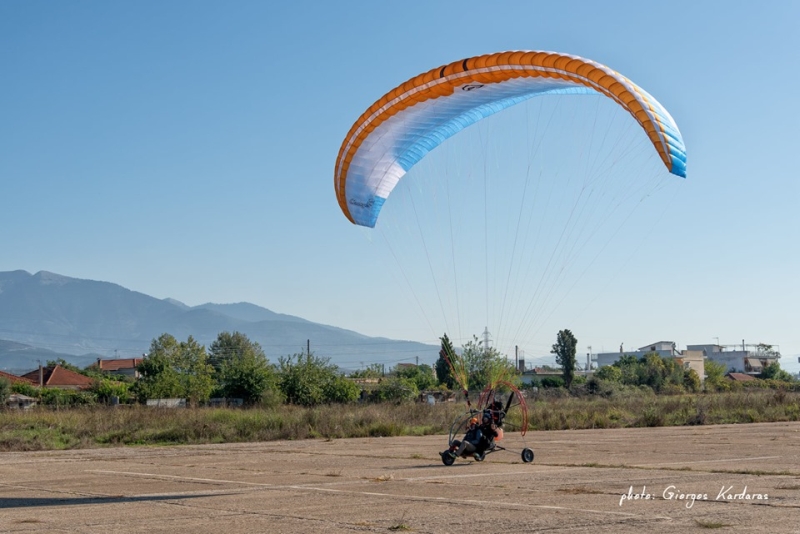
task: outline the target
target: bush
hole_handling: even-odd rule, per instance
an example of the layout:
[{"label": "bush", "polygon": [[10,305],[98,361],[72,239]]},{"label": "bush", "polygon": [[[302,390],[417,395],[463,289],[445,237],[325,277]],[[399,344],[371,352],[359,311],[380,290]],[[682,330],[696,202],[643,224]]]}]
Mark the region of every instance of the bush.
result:
[{"label": "bush", "polygon": [[564,381],[562,377],[556,376],[550,376],[542,378],[541,382],[542,388],[560,388],[564,387]]},{"label": "bush", "polygon": [[313,406],[330,402],[349,402],[358,398],[358,387],[354,384],[345,384],[344,379],[336,366],[329,363],[329,359],[318,357],[312,353],[308,354],[298,354],[280,358],[278,385],[288,403],[306,406]]},{"label": "bush", "polygon": [[39,388],[27,383],[19,382],[11,385],[11,392],[20,394],[35,398],[39,398],[40,394]]},{"label": "bush", "polygon": [[355,402],[360,397],[360,387],[356,384],[343,376],[338,376],[328,381],[323,387],[323,392],[326,403],[346,403]]},{"label": "bush", "polygon": [[594,377],[601,380],[615,382],[622,382],[622,372],[620,367],[615,366],[611,365],[607,365],[602,367],[595,372],[593,376]]},{"label": "bush", "polygon": [[602,379],[596,376],[591,376],[587,382],[586,387],[586,391],[591,394],[608,397],[612,395],[614,391],[614,383],[610,381]]},{"label": "bush", "polygon": [[95,380],[90,391],[96,396],[98,402],[110,404],[112,397],[117,397],[121,403],[125,403],[129,400],[130,394],[130,384],[105,379]]},{"label": "bush", "polygon": [[684,373],[683,383],[684,387],[687,391],[693,392],[697,392],[701,390],[702,386],[702,382],[697,372],[692,369],[687,369]]},{"label": "bush", "polygon": [[11,385],[9,381],[3,378],[0,378],[0,405],[4,405],[8,398],[11,393]]},{"label": "bush", "polygon": [[96,403],[96,396],[90,392],[70,390],[65,390],[54,388],[45,388],[40,391],[41,402],[43,405],[59,407],[68,407],[92,405]]},{"label": "bush", "polygon": [[397,378],[395,377],[382,380],[376,389],[371,392],[370,400],[377,402],[396,401],[396,402],[415,399],[419,392],[415,384],[412,380],[404,378]]}]

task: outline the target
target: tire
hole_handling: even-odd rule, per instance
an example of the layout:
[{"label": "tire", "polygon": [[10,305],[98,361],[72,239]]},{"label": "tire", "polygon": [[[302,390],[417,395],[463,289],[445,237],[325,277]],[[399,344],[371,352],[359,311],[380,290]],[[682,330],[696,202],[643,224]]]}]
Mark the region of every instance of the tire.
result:
[{"label": "tire", "polygon": [[445,466],[450,466],[454,464],[455,458],[450,455],[448,451],[444,451],[446,452],[440,453],[442,461]]},{"label": "tire", "polygon": [[473,456],[476,461],[481,462],[485,459],[485,452],[481,453],[475,453]]},{"label": "tire", "polygon": [[533,462],[534,458],[534,451],[529,448],[525,448],[522,450],[521,457],[523,462],[528,463]]}]

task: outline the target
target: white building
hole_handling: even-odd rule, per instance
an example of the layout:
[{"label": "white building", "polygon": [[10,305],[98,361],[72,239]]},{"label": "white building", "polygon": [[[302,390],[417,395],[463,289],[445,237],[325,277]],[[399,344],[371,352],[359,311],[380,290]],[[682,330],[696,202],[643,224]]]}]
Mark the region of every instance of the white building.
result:
[{"label": "white building", "polygon": [[624,350],[621,344],[619,352],[601,353],[593,355],[592,359],[596,361],[597,368],[612,364],[619,360],[624,355],[628,355],[640,358],[646,354],[655,353],[662,357],[679,357],[680,353],[676,348],[676,343],[669,341],[661,341],[641,347],[634,351],[628,350]]},{"label": "white building", "polygon": [[765,345],[747,345],[727,346],[712,344],[704,345],[688,345],[687,350],[702,352],[705,358],[726,365],[726,372],[734,372],[750,374],[760,374],[765,366],[777,362],[780,358],[780,354],[776,351],[765,351]]}]

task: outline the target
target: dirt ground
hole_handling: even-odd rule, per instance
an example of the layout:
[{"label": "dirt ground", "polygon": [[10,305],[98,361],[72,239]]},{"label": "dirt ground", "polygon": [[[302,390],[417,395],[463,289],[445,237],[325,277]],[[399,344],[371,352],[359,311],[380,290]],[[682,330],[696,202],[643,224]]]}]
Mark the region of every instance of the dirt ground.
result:
[{"label": "dirt ground", "polygon": [[[439,436],[206,445],[202,446],[113,448],[71,451],[0,454],[0,532],[79,532],[83,533],[142,532],[186,533],[425,532],[700,532],[709,530],[745,532],[800,532],[800,422],[745,425],[535,432],[523,438],[509,434],[502,443],[516,451],[491,454],[481,463],[459,459],[452,467],[443,466],[438,453],[445,448],[446,437]],[[523,464],[518,451],[525,445],[535,450],[534,463]]]}]

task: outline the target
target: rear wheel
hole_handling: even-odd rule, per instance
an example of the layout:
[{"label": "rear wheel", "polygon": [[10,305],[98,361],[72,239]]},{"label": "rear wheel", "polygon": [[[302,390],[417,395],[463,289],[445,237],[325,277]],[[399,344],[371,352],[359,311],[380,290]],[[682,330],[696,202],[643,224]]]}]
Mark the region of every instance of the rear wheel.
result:
[{"label": "rear wheel", "polygon": [[480,452],[482,453],[475,453],[473,456],[476,461],[481,462],[484,460],[485,456],[485,452]]},{"label": "rear wheel", "polygon": [[528,463],[532,462],[534,459],[534,452],[529,448],[525,448],[522,450],[521,457],[523,462]]}]

